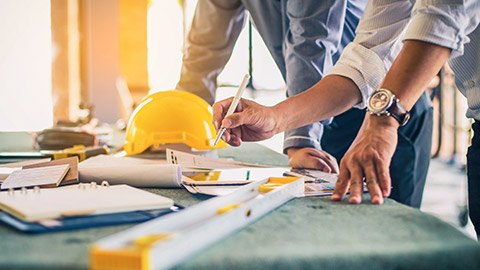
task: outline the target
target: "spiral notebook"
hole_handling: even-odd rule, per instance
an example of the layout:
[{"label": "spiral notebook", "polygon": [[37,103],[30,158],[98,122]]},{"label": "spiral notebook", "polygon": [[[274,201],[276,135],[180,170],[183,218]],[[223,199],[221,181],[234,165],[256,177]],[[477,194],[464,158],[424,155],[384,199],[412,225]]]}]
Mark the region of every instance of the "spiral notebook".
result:
[{"label": "spiral notebook", "polygon": [[92,184],[82,184],[52,189],[41,189],[37,188],[28,190],[8,191],[0,192],[0,210],[8,213],[23,221],[31,222],[55,219],[70,216],[92,215],[156,209],[169,208],[173,205],[174,200],[126,185],[98,185],[94,183]]}]

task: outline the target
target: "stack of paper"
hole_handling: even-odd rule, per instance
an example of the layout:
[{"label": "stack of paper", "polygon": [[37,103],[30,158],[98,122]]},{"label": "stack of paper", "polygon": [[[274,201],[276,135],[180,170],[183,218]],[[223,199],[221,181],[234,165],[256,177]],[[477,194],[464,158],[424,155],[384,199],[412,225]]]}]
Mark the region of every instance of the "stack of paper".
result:
[{"label": "stack of paper", "polygon": [[3,181],[14,171],[22,169],[23,166],[31,165],[34,164],[47,162],[51,160],[50,158],[46,158],[42,159],[36,159],[19,162],[16,162],[4,164],[0,165],[0,182]]},{"label": "stack of paper", "polygon": [[[270,177],[297,176],[305,176],[304,196],[324,196],[332,194],[338,175],[316,170],[291,170],[291,168],[270,167],[262,165],[246,163],[224,159],[216,159],[203,157],[174,150],[167,149],[167,159],[170,164],[179,164],[182,168],[184,177],[182,181],[183,186],[190,192],[195,193],[199,193],[216,196],[229,194],[240,186]],[[197,170],[202,169],[207,171]]]}]

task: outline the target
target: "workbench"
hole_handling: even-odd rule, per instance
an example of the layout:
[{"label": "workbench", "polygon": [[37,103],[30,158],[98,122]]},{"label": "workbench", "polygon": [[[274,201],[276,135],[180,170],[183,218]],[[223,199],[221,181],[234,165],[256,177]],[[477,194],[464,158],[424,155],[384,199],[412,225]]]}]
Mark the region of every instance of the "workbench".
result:
[{"label": "workbench", "polygon": [[[247,227],[210,247],[177,266],[177,269],[435,269],[480,269],[480,245],[451,226],[434,217],[388,199],[381,205],[373,205],[369,202],[358,205],[350,205],[346,201],[333,202],[327,197],[308,197],[294,199]],[[123,225],[36,235],[31,235],[18,232],[2,224],[0,228],[0,269],[88,269],[88,247],[92,242],[109,235],[126,229],[134,225]],[[288,164],[286,157],[257,144],[248,143],[239,148],[226,148],[219,151],[221,157],[234,157],[238,160],[278,166]],[[146,190],[175,199],[176,204],[188,207],[210,197],[201,195],[193,195],[182,189],[152,189]],[[364,194],[364,200],[369,201],[368,194]]]}]

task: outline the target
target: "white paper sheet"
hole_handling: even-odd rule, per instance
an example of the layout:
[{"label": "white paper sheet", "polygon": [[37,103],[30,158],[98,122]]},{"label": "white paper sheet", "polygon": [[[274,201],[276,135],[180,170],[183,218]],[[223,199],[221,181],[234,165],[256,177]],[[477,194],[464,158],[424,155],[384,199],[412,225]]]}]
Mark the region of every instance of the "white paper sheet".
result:
[{"label": "white paper sheet", "polygon": [[0,182],[4,180],[13,172],[17,170],[21,170],[23,166],[36,164],[39,163],[47,162],[51,160],[50,158],[44,158],[42,159],[37,159],[29,160],[18,162],[4,164],[0,165]]},{"label": "white paper sheet", "polygon": [[15,168],[4,167],[0,167],[0,182],[3,181],[8,178],[8,176],[12,173],[17,170],[21,170],[23,168],[19,167]]},{"label": "white paper sheet", "polygon": [[171,164],[177,164],[184,168],[212,169],[238,168],[251,167],[267,167],[269,166],[240,162],[227,159],[215,158],[210,158],[191,154],[171,149],[166,149],[166,160]]},{"label": "white paper sheet", "polygon": [[117,157],[106,155],[100,155],[87,159],[79,164],[79,178],[80,182],[95,182],[100,183],[105,180],[112,184],[127,184],[136,187],[180,187],[181,177],[181,170],[179,165],[167,164],[165,160],[154,160],[126,157]]}]

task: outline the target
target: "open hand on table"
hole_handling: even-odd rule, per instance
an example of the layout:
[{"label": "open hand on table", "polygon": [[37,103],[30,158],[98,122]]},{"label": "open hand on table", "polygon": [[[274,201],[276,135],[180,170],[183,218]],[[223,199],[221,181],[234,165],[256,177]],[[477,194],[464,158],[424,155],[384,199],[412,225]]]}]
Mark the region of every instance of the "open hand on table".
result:
[{"label": "open hand on table", "polygon": [[237,146],[241,145],[242,141],[258,141],[270,138],[276,133],[278,132],[276,123],[275,114],[272,107],[263,106],[250,100],[241,99],[236,109],[235,113],[227,117],[225,117],[229,107],[232,102],[233,98],[229,98],[218,102],[213,105],[213,123],[218,132],[221,126],[227,128],[222,138],[225,142],[233,146]]},{"label": "open hand on table", "polygon": [[298,148],[292,147],[287,150],[288,153],[290,166],[294,168],[301,168],[321,170],[328,173],[338,173],[339,169],[338,168],[337,160],[333,156],[328,153],[324,151],[316,149],[307,147],[303,148]]},{"label": "open hand on table", "polygon": [[365,181],[369,192],[371,196],[372,203],[377,204],[383,204],[383,198],[390,196],[391,186],[391,182],[389,170],[389,166],[393,155],[397,145],[397,131],[399,124],[393,117],[385,116],[374,116],[367,114],[362,126],[355,140],[343,158],[340,163],[340,171],[334,192],[332,196],[332,200],[342,200],[349,188],[350,192],[349,203],[361,203],[363,191],[363,182]]}]

